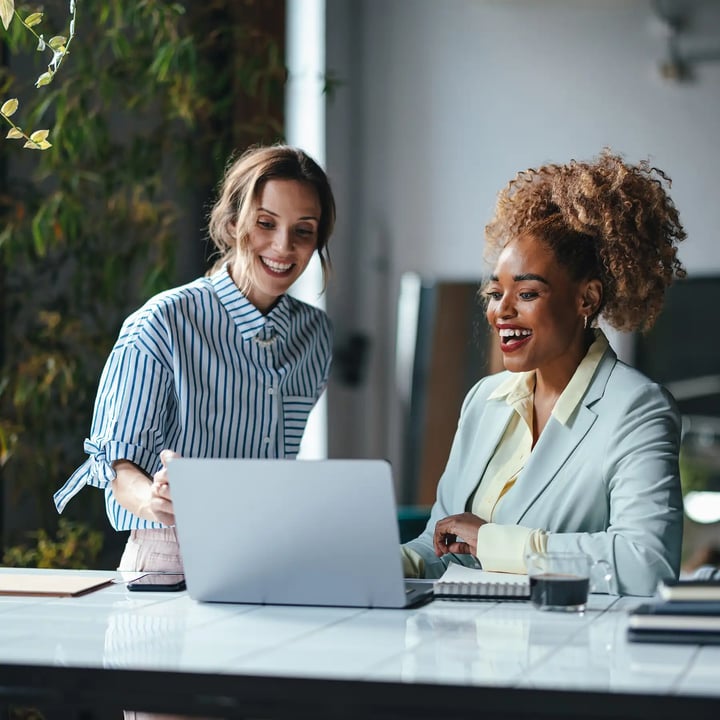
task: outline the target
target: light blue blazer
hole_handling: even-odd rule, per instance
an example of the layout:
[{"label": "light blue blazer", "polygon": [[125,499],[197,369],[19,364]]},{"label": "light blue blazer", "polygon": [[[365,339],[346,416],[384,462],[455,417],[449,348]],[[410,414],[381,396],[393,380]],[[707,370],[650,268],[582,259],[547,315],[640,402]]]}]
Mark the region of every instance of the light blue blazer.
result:
[{"label": "light blue blazer", "polygon": [[[681,426],[680,416],[671,394],[639,372],[619,361],[611,348],[607,349],[585,394],[566,426],[551,416],[516,483],[499,502],[491,521],[500,524],[512,524],[548,531],[548,551],[583,551],[596,560],[605,560],[613,569],[609,590],[616,594],[653,595],[659,580],[678,576],[682,541],[683,512],[678,463]],[[435,524],[444,517],[465,511],[514,411],[503,398],[488,400],[489,395],[510,375],[506,371],[481,379],[466,396],[448,462],[437,489],[437,497],[425,532],[405,545],[424,557],[426,577],[439,577],[448,563],[434,556],[432,540]]]}]

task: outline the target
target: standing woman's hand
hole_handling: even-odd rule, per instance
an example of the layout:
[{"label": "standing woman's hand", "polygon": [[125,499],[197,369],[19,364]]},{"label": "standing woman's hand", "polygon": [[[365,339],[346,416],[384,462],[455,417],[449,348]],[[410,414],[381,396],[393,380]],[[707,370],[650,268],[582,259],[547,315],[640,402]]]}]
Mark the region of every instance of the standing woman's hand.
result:
[{"label": "standing woman's hand", "polygon": [[175,524],[175,519],[168,478],[167,473],[167,467],[173,458],[181,457],[179,454],[171,450],[166,449],[160,452],[160,458],[163,466],[154,476],[152,481],[150,503],[150,510],[157,520],[165,525],[171,526]]},{"label": "standing woman's hand", "polygon": [[476,557],[477,551],[477,537],[478,529],[487,522],[470,512],[449,516],[439,521],[436,525],[433,540],[435,554],[440,557],[448,553],[459,554],[469,554]]}]

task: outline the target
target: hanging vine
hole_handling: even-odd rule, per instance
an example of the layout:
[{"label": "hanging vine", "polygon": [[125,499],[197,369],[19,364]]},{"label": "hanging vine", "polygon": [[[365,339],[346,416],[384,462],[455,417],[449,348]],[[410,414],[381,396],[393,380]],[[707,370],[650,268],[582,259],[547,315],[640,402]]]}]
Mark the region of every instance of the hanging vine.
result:
[{"label": "hanging vine", "polygon": [[[41,52],[47,51],[52,55],[47,67],[37,79],[35,83],[35,88],[41,88],[51,83],[67,54],[75,34],[76,10],[76,0],[70,0],[69,7],[70,18],[68,36],[58,35],[52,36],[46,42],[44,34],[39,34],[34,28],[42,23],[44,13],[36,11],[22,17],[15,8],[15,0],[0,0],[0,18],[6,32],[14,19],[34,37],[37,42],[36,51]],[[31,149],[46,150],[53,146],[48,140],[49,130],[44,129],[26,132],[10,118],[19,110],[19,98],[10,98],[1,103],[0,116],[11,126],[5,138],[12,139],[22,139],[26,141],[23,147]]]}]

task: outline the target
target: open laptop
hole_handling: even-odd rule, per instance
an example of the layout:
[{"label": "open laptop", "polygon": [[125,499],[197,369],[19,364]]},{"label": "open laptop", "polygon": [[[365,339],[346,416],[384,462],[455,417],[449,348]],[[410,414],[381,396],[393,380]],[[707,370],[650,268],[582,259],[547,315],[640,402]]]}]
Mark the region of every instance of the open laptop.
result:
[{"label": "open laptop", "polygon": [[176,518],[176,528],[190,596],[199,601],[264,604],[403,608],[417,604],[432,596],[432,582],[404,580],[399,545],[399,534],[391,465],[382,460],[177,459],[168,464],[168,474]]}]

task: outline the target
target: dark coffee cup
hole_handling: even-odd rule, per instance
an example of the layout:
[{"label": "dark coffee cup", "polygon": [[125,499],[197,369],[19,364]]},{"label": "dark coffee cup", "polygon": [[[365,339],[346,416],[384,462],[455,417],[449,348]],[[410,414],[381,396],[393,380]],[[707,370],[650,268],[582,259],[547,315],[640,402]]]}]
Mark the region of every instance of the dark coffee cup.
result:
[{"label": "dark coffee cup", "polygon": [[591,578],[592,570],[597,567],[605,567],[604,578],[606,582],[612,577],[608,564],[604,561],[593,561],[587,554],[579,552],[547,552],[545,553],[531,553],[526,558],[530,589],[530,598],[533,605],[542,610],[554,610],[572,612],[583,612],[586,608],[589,592],[597,590]]}]

